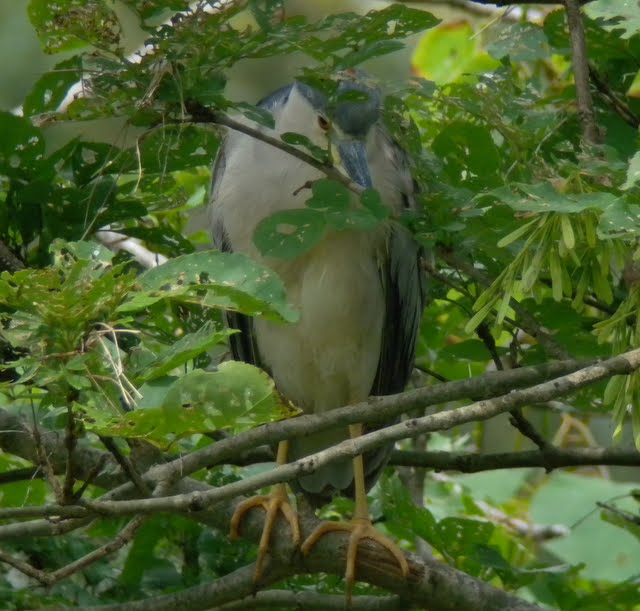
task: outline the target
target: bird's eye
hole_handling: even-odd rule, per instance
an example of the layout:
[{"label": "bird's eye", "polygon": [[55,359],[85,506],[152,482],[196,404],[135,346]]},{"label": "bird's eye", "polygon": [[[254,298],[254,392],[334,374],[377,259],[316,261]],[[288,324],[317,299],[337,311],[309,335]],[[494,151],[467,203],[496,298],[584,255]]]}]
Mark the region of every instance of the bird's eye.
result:
[{"label": "bird's eye", "polygon": [[319,127],[324,131],[328,131],[330,127],[330,122],[326,117],[322,115],[318,115],[317,119]]}]

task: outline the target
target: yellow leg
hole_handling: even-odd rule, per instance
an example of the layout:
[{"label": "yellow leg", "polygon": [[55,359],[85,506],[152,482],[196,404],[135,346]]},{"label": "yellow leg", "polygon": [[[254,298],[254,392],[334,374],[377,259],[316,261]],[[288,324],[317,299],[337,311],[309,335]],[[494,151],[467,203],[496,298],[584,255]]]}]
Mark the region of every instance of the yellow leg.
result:
[{"label": "yellow leg", "polygon": [[[408,577],[409,569],[407,561],[402,551],[392,540],[378,532],[372,525],[369,515],[365,484],[363,459],[362,455],[358,455],[353,460],[355,508],[353,519],[350,523],[338,522],[324,522],[313,531],[305,541],[301,548],[303,554],[307,555],[322,536],[330,532],[345,531],[349,533],[345,573],[347,604],[351,602],[353,586],[355,581],[355,572],[357,557],[357,550],[359,543],[362,539],[370,539],[377,542],[393,555],[401,570],[403,577]],[[350,438],[354,439],[362,435],[362,424],[349,425]]]},{"label": "yellow leg", "polygon": [[[263,530],[259,544],[254,581],[259,582],[262,576],[272,533],[276,518],[280,512],[289,524],[291,530],[293,543],[297,546],[301,538],[299,525],[296,513],[289,502],[285,484],[277,484],[269,495],[261,495],[249,498],[239,504],[236,508],[231,520],[230,529],[230,536],[232,540],[239,537],[239,527],[244,514],[251,509],[258,507],[264,509],[265,515]],[[280,465],[287,463],[288,441],[281,441],[278,446],[276,463]]]}]

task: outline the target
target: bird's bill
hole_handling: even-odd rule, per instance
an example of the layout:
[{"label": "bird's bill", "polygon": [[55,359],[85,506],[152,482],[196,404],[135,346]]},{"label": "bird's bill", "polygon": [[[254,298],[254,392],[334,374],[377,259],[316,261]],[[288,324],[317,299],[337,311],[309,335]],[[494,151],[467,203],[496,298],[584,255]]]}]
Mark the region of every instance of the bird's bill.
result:
[{"label": "bird's bill", "polygon": [[368,188],[372,186],[372,182],[369,170],[365,146],[363,142],[355,140],[353,141],[346,141],[340,142],[337,146],[341,164],[350,178],[355,182],[364,188]]}]

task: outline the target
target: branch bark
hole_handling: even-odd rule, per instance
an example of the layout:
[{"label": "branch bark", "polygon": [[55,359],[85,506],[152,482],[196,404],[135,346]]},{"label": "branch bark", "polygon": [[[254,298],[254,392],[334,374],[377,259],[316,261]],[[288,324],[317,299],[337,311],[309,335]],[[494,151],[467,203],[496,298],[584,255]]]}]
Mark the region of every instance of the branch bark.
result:
[{"label": "branch bark", "polygon": [[600,133],[596,124],[592,98],[590,89],[588,60],[583,23],[578,0],[564,0],[565,4],[572,49],[572,62],[576,91],[576,97],[582,130],[583,143],[588,145],[597,144],[600,140]]},{"label": "branch bark", "polygon": [[522,468],[543,468],[547,471],[564,467],[594,466],[598,465],[621,466],[640,466],[640,452],[632,448],[627,449],[607,448],[554,448],[550,446],[544,450],[540,450],[506,453],[481,454],[426,451],[394,450],[391,455],[389,463],[398,466],[406,466],[421,467],[441,471],[456,471],[464,473],[472,473],[490,470]]}]

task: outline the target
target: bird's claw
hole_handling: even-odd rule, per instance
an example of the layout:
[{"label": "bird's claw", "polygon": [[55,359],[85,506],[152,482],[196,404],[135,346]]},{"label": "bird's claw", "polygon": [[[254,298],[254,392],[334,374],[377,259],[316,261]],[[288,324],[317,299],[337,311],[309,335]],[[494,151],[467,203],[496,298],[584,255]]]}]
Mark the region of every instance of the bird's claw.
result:
[{"label": "bird's claw", "polygon": [[375,529],[369,519],[355,519],[350,522],[323,522],[307,537],[301,547],[302,555],[308,555],[317,542],[328,532],[349,532],[349,538],[347,550],[345,575],[347,603],[351,603],[353,586],[355,582],[355,572],[358,546],[361,540],[366,539],[373,540],[390,552],[396,561],[404,578],[409,576],[409,566],[403,553],[396,543]]},{"label": "bird's claw", "polygon": [[278,485],[271,494],[252,497],[241,502],[236,508],[232,517],[230,527],[230,540],[238,539],[240,524],[247,511],[254,508],[262,508],[265,512],[264,524],[258,550],[254,580],[257,584],[261,579],[273,529],[277,517],[280,512],[290,526],[293,544],[298,547],[301,537],[297,514],[290,504],[284,485]]}]

